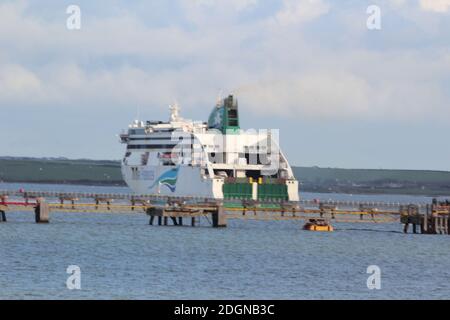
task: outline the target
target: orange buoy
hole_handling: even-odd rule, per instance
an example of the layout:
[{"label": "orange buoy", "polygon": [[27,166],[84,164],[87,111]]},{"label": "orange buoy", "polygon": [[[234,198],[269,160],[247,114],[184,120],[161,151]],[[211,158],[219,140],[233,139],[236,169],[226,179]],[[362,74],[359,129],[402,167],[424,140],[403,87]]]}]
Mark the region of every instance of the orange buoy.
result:
[{"label": "orange buoy", "polygon": [[313,231],[324,232],[330,232],[334,231],[334,229],[332,225],[327,221],[323,219],[309,219],[303,227],[303,230]]}]

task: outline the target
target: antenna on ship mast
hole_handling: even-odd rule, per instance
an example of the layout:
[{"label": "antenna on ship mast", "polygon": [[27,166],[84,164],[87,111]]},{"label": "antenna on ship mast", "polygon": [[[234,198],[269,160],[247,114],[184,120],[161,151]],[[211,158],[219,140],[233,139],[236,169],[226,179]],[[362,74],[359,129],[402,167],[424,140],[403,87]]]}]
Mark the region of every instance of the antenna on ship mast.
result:
[{"label": "antenna on ship mast", "polygon": [[179,115],[179,112],[180,110],[178,102],[175,99],[175,102],[171,105],[169,107],[170,112],[171,110],[170,121],[179,121],[181,119]]}]

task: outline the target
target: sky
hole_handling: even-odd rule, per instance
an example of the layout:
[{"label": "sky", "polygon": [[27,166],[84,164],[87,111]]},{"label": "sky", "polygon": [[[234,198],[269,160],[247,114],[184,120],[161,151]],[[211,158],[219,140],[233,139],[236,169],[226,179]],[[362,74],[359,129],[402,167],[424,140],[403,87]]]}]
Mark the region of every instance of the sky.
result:
[{"label": "sky", "polygon": [[[188,0],[106,1],[0,0],[0,156],[58,157],[104,159],[121,159],[126,147],[118,142],[117,134],[136,118],[165,120],[169,117],[168,105],[177,101],[185,118],[206,120],[219,95],[235,94],[239,102],[242,129],[265,128],[280,129],[281,147],[292,165],[351,168],[417,169],[450,170],[450,0]],[[80,29],[67,29],[67,19],[71,16],[66,12],[68,5],[77,5],[81,10]],[[380,29],[370,30],[366,24],[372,13],[366,11],[371,4],[380,8]]]}]

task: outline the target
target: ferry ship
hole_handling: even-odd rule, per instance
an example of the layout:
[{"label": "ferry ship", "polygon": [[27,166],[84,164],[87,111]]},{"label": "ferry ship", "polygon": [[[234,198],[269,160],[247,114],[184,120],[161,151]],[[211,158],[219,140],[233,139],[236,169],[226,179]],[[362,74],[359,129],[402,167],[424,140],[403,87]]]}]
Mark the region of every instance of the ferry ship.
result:
[{"label": "ferry ship", "polygon": [[218,100],[211,113],[207,122],[187,120],[182,118],[177,104],[170,106],[170,121],[144,121],[135,120],[120,136],[121,143],[126,144],[126,153],[123,159],[121,168],[124,180],[135,193],[142,195],[155,194],[179,197],[201,197],[226,200],[285,201],[299,201],[298,183],[286,158],[279,147],[277,130],[244,130],[240,128],[238,102],[232,94],[226,98]]}]

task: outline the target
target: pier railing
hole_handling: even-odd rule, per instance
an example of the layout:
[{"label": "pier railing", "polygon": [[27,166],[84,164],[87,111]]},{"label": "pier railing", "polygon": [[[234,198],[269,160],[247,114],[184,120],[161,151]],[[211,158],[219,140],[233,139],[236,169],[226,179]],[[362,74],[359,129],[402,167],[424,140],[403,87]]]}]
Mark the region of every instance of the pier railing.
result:
[{"label": "pier railing", "polygon": [[450,205],[422,203],[378,202],[301,200],[297,202],[290,202],[277,199],[267,199],[260,201],[237,199],[229,199],[223,200],[201,197],[177,197],[162,195],[139,195],[123,193],[92,193],[70,192],[34,191],[13,191],[5,190],[0,192],[0,221],[6,221],[6,212],[21,211],[34,211],[36,216],[36,222],[44,223],[49,221],[50,212],[75,213],[114,213],[118,214],[131,213],[144,213],[150,216],[150,224],[154,223],[155,217],[160,225],[167,225],[170,220],[175,225],[183,225],[183,218],[191,218],[191,225],[195,225],[197,220],[206,216],[214,227],[227,226],[227,219],[264,220],[305,220],[318,218],[336,222],[359,223],[403,223],[403,230],[407,233],[409,224],[413,226],[413,232],[440,234],[449,234],[449,223]]}]

